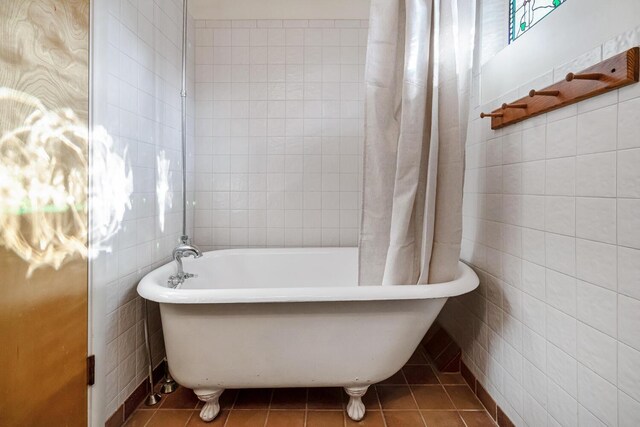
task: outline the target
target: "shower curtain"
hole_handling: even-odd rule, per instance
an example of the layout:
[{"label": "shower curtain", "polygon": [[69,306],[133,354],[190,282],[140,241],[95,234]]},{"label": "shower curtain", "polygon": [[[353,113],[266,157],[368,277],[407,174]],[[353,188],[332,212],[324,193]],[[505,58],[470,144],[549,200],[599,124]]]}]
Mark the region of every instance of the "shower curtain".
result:
[{"label": "shower curtain", "polygon": [[437,283],[452,280],[456,275],[462,235],[462,203],[464,168],[464,149],[466,141],[475,36],[476,0],[372,0],[365,77],[365,137],[363,203],[360,239],[359,281],[361,285],[389,285]]}]

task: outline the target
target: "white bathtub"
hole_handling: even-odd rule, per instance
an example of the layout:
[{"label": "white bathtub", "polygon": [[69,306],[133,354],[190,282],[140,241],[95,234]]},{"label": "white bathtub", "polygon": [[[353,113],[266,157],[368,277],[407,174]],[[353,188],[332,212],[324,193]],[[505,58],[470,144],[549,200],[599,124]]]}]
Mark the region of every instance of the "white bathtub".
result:
[{"label": "white bathtub", "polygon": [[205,422],[214,419],[219,411],[218,399],[225,388],[342,386],[350,397],[347,413],[354,420],[362,419],[365,409],[361,399],[368,386],[390,377],[407,362],[448,298],[472,291],[478,284],[477,275],[461,262],[456,280],[442,284],[415,286],[358,286],[358,248],[311,248],[307,249],[250,249],[213,251],[196,260],[184,259],[185,272],[198,274],[196,278],[189,279],[177,290],[167,286],[167,278],[176,272],[175,263],[170,263],[151,272],[139,283],[138,292],[144,298],[160,303],[161,314],[166,351],[171,373],[178,383],[193,390],[205,404],[200,415]]}]

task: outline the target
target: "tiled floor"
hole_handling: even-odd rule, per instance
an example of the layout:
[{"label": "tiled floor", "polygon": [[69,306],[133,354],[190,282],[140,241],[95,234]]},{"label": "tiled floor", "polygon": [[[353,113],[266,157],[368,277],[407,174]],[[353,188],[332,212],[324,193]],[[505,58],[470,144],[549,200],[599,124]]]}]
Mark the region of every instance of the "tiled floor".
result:
[{"label": "tiled floor", "polygon": [[437,374],[429,363],[420,347],[402,370],[376,386],[371,386],[363,399],[367,409],[366,417],[358,423],[347,418],[345,411],[347,396],[341,388],[275,389],[226,390],[221,397],[221,412],[213,422],[205,423],[198,418],[201,405],[191,390],[182,387],[170,395],[164,396],[159,408],[139,407],[125,425],[129,427],[177,427],[194,426],[227,427],[331,427],[335,426],[388,427],[480,427],[496,425],[459,374]]}]

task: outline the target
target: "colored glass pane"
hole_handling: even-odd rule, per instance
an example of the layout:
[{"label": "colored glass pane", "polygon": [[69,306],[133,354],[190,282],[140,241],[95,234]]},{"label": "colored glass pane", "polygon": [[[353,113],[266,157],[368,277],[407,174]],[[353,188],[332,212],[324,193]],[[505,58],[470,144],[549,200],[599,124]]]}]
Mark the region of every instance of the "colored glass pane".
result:
[{"label": "colored glass pane", "polygon": [[546,16],[567,0],[509,0],[510,9],[509,18],[509,43],[518,38]]}]

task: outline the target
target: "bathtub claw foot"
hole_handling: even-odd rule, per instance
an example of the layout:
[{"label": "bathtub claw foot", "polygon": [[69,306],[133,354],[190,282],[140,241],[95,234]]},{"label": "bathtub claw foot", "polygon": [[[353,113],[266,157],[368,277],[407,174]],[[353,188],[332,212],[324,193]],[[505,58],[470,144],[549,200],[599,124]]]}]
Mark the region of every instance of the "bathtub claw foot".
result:
[{"label": "bathtub claw foot", "polygon": [[355,421],[359,421],[362,420],[365,414],[365,407],[362,401],[362,397],[366,392],[369,386],[364,386],[362,387],[344,387],[345,391],[350,397],[349,401],[347,405],[347,413],[350,418]]},{"label": "bathtub claw foot", "polygon": [[200,417],[203,421],[208,422],[213,421],[220,412],[219,398],[225,389],[219,389],[217,390],[195,391],[196,396],[197,394],[198,399],[205,403],[200,413]]}]

